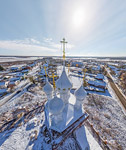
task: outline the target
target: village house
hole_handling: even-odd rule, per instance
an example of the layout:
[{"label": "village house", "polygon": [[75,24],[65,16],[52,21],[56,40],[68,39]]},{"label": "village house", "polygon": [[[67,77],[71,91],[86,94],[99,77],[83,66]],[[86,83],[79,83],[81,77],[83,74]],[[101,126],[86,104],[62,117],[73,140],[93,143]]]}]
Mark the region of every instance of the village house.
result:
[{"label": "village house", "polygon": [[100,73],[101,69],[101,67],[99,66],[95,66],[91,68],[92,72],[92,73],[96,74]]},{"label": "village house", "polygon": [[0,97],[3,96],[8,93],[7,88],[4,88],[0,89]]},{"label": "village house", "polygon": [[29,69],[25,69],[21,71],[24,75],[26,72],[26,75],[29,71]]},{"label": "village house", "polygon": [[18,71],[18,67],[11,67],[10,70],[11,72],[15,72]]},{"label": "village house", "polygon": [[106,89],[106,83],[104,82],[95,81],[89,80],[88,83],[90,86],[94,86],[99,88]]},{"label": "village house", "polygon": [[96,75],[95,79],[100,80],[102,80],[103,82],[104,78],[104,75],[102,74],[97,74],[97,77]]},{"label": "village house", "polygon": [[0,81],[0,89],[5,88],[5,81]]},{"label": "village house", "polygon": [[83,62],[72,62],[71,65],[73,67],[82,67],[83,66]]},{"label": "village house", "polygon": [[25,75],[21,72],[17,72],[15,76],[17,78],[21,78]]}]

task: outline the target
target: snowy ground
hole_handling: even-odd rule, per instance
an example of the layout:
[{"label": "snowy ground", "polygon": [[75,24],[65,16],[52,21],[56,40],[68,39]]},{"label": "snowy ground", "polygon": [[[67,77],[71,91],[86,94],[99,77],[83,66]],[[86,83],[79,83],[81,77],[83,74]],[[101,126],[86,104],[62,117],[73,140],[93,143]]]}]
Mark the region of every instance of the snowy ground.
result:
[{"label": "snowy ground", "polygon": [[19,61],[32,60],[36,60],[38,58],[36,57],[25,57],[27,58],[23,57],[25,58],[21,57],[0,57],[0,62],[10,62]]},{"label": "snowy ground", "polygon": [[[51,146],[47,144],[45,144],[44,139],[41,133],[41,128],[44,122],[44,112],[37,114],[30,120],[26,123],[25,124],[23,120],[22,124],[19,127],[4,131],[5,132],[0,133],[0,150],[37,150],[51,150]],[[63,149],[70,150],[78,150],[76,149],[77,147],[76,142],[72,137],[68,137],[70,138],[66,139],[62,146],[57,149],[61,150],[65,150]],[[87,129],[86,127],[86,135],[89,142],[89,143],[91,150],[102,150],[98,144]],[[81,140],[83,140],[82,138]]]},{"label": "snowy ground", "polygon": [[90,122],[99,133],[102,138],[107,140],[108,141],[108,145],[110,146],[112,150],[116,150],[120,148],[120,150],[125,150],[126,146],[126,126],[126,116],[119,105],[117,101],[109,97],[102,96],[98,95],[89,95],[85,101],[84,102],[84,108],[89,114],[89,120]]},{"label": "snowy ground", "polygon": [[[89,113],[89,122],[94,125],[93,126],[99,133],[102,138],[107,140],[108,141],[108,145],[110,146],[112,150],[125,150],[126,146],[126,127],[125,129],[126,121],[126,117],[122,110],[117,101],[113,99],[114,98],[116,99],[116,97],[111,89],[111,87],[109,87],[109,91],[110,90],[113,98],[107,97],[109,96],[102,96],[91,94],[88,96],[83,105],[85,110]],[[27,120],[26,122],[22,119],[19,124],[17,122],[17,126],[4,131],[0,133],[0,150],[32,150],[30,149],[37,150],[50,150],[51,148],[49,145],[45,144],[44,139],[41,133],[41,128],[44,122],[44,112],[40,112],[42,113],[37,113],[33,115],[30,116],[33,118]],[[13,113],[15,109],[22,108],[26,108],[28,112],[34,109],[38,106],[42,104],[43,101],[45,101],[46,97],[44,93],[40,87],[36,86],[30,88],[21,95],[16,97],[10,101],[7,102],[4,106],[0,107],[0,116],[1,114],[0,121],[1,125],[4,121],[8,121],[13,118]],[[74,138],[72,137],[67,137],[69,138],[65,140],[63,144],[59,149],[60,150],[77,150],[76,147],[76,142]],[[101,150],[101,149],[96,141],[86,127],[86,133],[87,137],[90,147],[91,150]],[[77,78],[72,81],[75,86],[76,83],[76,86],[80,86],[81,82],[80,79]],[[58,70],[58,74],[61,74],[62,69]]]},{"label": "snowy ground", "polygon": [[[118,150],[117,146],[118,147],[123,150],[125,150],[126,145],[125,143],[126,139],[125,134],[126,136],[126,130],[125,126],[126,122],[126,117],[123,113],[118,103],[111,98],[102,96],[94,95],[95,96],[90,95],[84,102],[84,107],[89,114],[90,115],[89,120],[93,125],[95,129],[99,132],[100,136],[102,136],[103,139],[107,139],[108,143],[112,150]],[[31,120],[25,124],[23,122],[22,125],[17,128],[13,128],[4,132],[0,133],[0,149],[3,150],[10,150],[14,149],[17,150],[22,150],[24,149],[29,150],[33,149],[38,150],[40,150],[40,148],[45,146],[43,141],[42,143],[43,138],[39,133],[41,129],[40,129],[43,123],[44,117],[44,113],[43,113],[35,115]],[[91,150],[99,150],[101,149],[98,144],[87,129],[86,127],[86,133],[87,137]],[[70,146],[72,142],[73,146],[76,142],[71,138],[68,138],[63,144],[63,145],[60,149],[64,150],[63,149]],[[36,135],[37,133],[37,140],[33,140]]]},{"label": "snowy ground", "polygon": [[[44,117],[43,119],[44,114],[42,113],[41,113],[37,115],[27,123],[26,124],[22,123],[22,126],[21,126],[17,128],[13,128],[8,131],[8,130],[2,133],[0,133],[0,150],[31,150],[34,146],[34,149],[38,150],[40,149],[35,148],[34,145],[35,136],[37,137],[40,130],[41,125],[42,126]],[[39,142],[41,143],[40,140]]]},{"label": "snowy ground", "polygon": [[23,108],[28,107],[26,108],[31,109],[36,106],[33,105],[37,103],[38,103],[38,104],[42,102],[46,97],[44,91],[43,93],[42,88],[40,88],[37,86],[33,87],[32,85],[28,90],[29,91],[23,91],[19,94],[17,95],[2,106],[0,108],[0,115],[2,115],[2,113],[6,112],[10,112],[10,115],[15,109],[19,108]]},{"label": "snowy ground", "polygon": [[[51,150],[50,146],[44,143],[44,139],[42,136],[41,132],[41,128],[43,124],[44,120],[44,112],[41,112],[41,113],[33,115],[31,115],[32,117],[30,120],[28,119],[21,120],[21,122],[17,123],[17,126],[6,130],[2,130],[2,131],[0,134],[0,150],[25,150],[23,149],[30,150],[32,149],[37,150],[43,149],[47,150]],[[21,95],[10,101],[0,108],[1,112],[1,118],[0,122],[2,123],[1,126],[7,121],[12,120],[13,118],[16,114],[15,110],[20,109],[26,108],[28,112],[34,109],[46,99],[45,95],[42,90],[37,86],[28,88],[28,91],[25,92]],[[90,146],[92,149],[93,150],[93,149],[95,145],[95,150],[101,150],[101,149],[98,144],[86,128],[87,139],[88,138]],[[76,141],[72,138],[68,138],[59,149],[65,150],[64,149],[64,147],[67,147],[68,150],[70,150],[70,148],[71,142],[75,142],[74,144],[76,145]],[[76,150],[76,147],[72,147],[75,149],[73,150]]]}]

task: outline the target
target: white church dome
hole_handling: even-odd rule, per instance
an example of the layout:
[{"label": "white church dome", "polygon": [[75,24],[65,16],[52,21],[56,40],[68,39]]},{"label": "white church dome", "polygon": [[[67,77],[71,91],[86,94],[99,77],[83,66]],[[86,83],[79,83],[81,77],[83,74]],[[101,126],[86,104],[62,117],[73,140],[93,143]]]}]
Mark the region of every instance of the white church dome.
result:
[{"label": "white church dome", "polygon": [[65,89],[70,90],[71,87],[72,89],[72,85],[70,81],[71,80],[69,80],[65,70],[65,67],[63,67],[63,69],[62,73],[60,77],[57,81],[56,83],[56,87],[60,90],[60,89],[63,90]]},{"label": "white church dome", "polygon": [[54,98],[50,100],[49,105],[48,103],[49,111],[53,114],[60,114],[58,113],[62,112],[63,108],[64,108],[64,104],[63,100],[59,98],[56,96]]},{"label": "white church dome", "polygon": [[87,94],[87,93],[84,89],[82,84],[80,87],[81,88],[79,88],[74,92],[74,96],[75,95],[77,99],[82,100],[84,100]]},{"label": "white church dome", "polygon": [[43,88],[43,91],[46,93],[51,93],[53,91],[53,87],[49,82],[47,78],[46,80],[46,84]]}]

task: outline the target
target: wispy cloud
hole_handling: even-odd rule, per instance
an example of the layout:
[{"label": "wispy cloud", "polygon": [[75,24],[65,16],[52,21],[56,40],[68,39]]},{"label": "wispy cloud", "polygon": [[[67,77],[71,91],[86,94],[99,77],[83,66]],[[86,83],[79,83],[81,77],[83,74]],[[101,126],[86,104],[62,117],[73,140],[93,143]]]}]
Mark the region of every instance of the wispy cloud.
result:
[{"label": "wispy cloud", "polygon": [[[45,37],[43,41],[36,40],[35,38],[26,38],[23,40],[1,40],[0,43],[0,49],[4,49],[10,51],[10,50],[15,52],[17,54],[22,55],[25,51],[26,55],[58,55],[62,52],[59,51],[61,47],[61,45],[53,42],[51,38],[48,39],[46,38]],[[69,44],[68,47],[68,48],[72,48],[74,46]]]},{"label": "wispy cloud", "polygon": [[9,51],[9,50],[14,51],[16,52],[14,53],[21,55],[25,50],[26,55],[30,54],[28,55],[30,55],[34,54],[32,55],[36,54],[34,55],[43,55],[43,53],[45,54],[49,53],[53,54],[54,52],[54,55],[57,51],[57,49],[55,48],[51,48],[44,46],[40,45],[40,42],[32,38],[33,39],[17,40],[7,40],[5,41],[1,40],[0,43],[0,47],[1,49],[5,49]]},{"label": "wispy cloud", "polygon": [[[43,41],[44,43],[49,44],[47,45],[53,48],[59,48],[57,49],[61,48],[61,44],[56,44],[58,43],[53,42],[52,38],[44,38]],[[74,45],[72,44],[67,43],[66,47],[69,49],[75,48],[74,47]]]}]

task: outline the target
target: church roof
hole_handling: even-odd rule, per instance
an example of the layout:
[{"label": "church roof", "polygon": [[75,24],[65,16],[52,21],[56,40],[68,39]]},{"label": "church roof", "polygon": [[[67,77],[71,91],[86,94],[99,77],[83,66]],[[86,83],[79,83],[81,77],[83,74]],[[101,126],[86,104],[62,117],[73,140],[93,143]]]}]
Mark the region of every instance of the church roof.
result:
[{"label": "church roof", "polygon": [[46,84],[43,88],[43,90],[45,93],[49,93],[53,91],[53,87],[49,82],[47,78],[46,80]]},{"label": "church roof", "polygon": [[77,98],[81,100],[82,100],[86,97],[87,93],[84,89],[82,84],[74,93],[74,94],[76,97]]},{"label": "church roof", "polygon": [[53,114],[57,114],[61,112],[62,111],[64,107],[64,103],[62,99],[58,98],[55,94],[55,97],[49,101],[48,108],[49,106],[49,111]]},{"label": "church roof", "polygon": [[60,77],[57,81],[56,83],[56,87],[62,89],[67,89],[72,88],[72,85],[66,73],[65,68],[64,66],[63,69],[62,73]]}]

